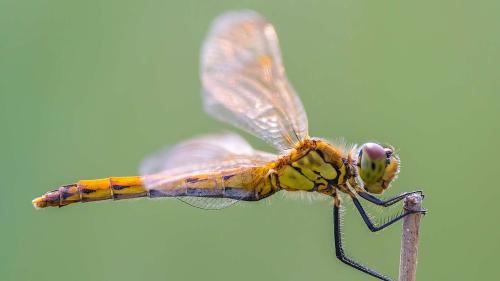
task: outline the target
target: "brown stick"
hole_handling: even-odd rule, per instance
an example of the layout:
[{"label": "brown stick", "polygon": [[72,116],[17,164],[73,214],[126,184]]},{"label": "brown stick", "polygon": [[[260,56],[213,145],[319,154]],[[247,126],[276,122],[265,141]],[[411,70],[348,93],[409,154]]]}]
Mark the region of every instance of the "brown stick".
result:
[{"label": "brown stick", "polygon": [[[415,281],[416,279],[417,258],[418,252],[419,228],[421,215],[419,212],[405,217],[403,223],[403,231],[401,243],[400,261],[399,278],[400,281]],[[422,198],[420,194],[412,194],[405,199],[404,204],[404,208],[407,210],[417,211],[422,209]]]}]

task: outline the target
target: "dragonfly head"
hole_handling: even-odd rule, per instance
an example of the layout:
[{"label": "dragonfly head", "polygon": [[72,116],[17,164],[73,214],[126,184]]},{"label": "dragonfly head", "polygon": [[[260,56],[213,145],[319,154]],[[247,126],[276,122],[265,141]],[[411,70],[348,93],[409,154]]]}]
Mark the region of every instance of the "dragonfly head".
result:
[{"label": "dragonfly head", "polygon": [[359,175],[364,184],[365,190],[371,193],[379,194],[389,187],[391,182],[395,179],[399,171],[399,158],[394,154],[394,150],[391,146],[384,147],[375,143],[366,143],[361,146],[359,153],[357,162]]}]

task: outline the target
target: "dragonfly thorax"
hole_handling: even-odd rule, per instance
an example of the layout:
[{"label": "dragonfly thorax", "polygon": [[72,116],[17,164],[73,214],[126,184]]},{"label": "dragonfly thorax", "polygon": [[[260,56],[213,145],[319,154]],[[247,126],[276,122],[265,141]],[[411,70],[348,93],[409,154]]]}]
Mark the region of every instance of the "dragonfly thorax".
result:
[{"label": "dragonfly thorax", "polygon": [[327,194],[330,194],[334,186],[344,185],[348,178],[349,171],[347,158],[343,150],[318,139],[307,139],[298,144],[283,160],[277,169],[277,174],[281,188],[290,191],[314,191]]}]

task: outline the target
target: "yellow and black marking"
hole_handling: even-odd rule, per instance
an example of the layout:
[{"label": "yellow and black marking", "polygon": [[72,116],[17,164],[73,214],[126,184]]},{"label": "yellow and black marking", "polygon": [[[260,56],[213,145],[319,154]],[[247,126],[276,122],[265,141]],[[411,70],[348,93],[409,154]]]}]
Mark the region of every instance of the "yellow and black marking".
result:
[{"label": "yellow and black marking", "polygon": [[167,179],[162,179],[162,184],[157,187],[148,189],[144,185],[143,180],[140,176],[126,177],[114,177],[91,180],[82,180],[75,184],[66,185],[45,194],[33,200],[33,205],[38,208],[43,208],[49,206],[56,206],[60,207],[77,202],[89,202],[112,199],[116,200],[143,197],[167,197],[188,196],[197,197],[228,198],[249,201],[256,201],[267,197],[282,189],[290,191],[301,191],[318,192],[331,195],[333,188],[344,184],[349,174],[346,160],[340,150],[322,141],[308,139],[302,141],[290,154],[265,165],[252,167],[237,167],[211,173],[194,174],[186,177]]},{"label": "yellow and black marking", "polygon": [[33,205],[38,208],[42,208],[50,206],[56,206],[60,207],[77,202],[88,202],[112,199],[116,200],[123,199],[142,197],[148,196],[148,192],[145,188],[142,183],[141,177],[137,177],[114,177],[102,179],[90,180],[82,180],[75,184],[66,185],[52,191],[48,192],[42,196],[33,200]]},{"label": "yellow and black marking", "polygon": [[38,208],[53,206],[59,207],[78,202],[90,202],[111,199],[116,200],[143,197],[176,197],[181,196],[223,198],[228,198],[247,201],[256,201],[270,196],[280,190],[317,192],[331,196],[336,189],[345,192],[348,180],[353,180],[356,174],[352,152],[347,155],[339,149],[323,141],[315,139],[305,139],[300,142],[290,153],[276,160],[260,166],[240,167],[230,168],[222,171],[194,174],[183,177],[171,178],[159,178],[160,185],[150,188],[146,188],[143,182],[143,178],[138,176],[128,177],[115,177],[92,180],[82,180],[75,184],[66,185],[45,194],[33,200],[33,205]]},{"label": "yellow and black marking", "polygon": [[155,198],[160,197],[176,197],[183,196],[198,197],[227,198],[248,201],[256,201],[269,196],[279,191],[279,181],[276,175],[270,171],[269,166],[258,167],[236,168],[218,172],[192,175],[187,177],[166,180],[156,188],[148,189],[144,186],[142,178],[138,176],[130,177],[115,177],[92,180],[82,180],[75,184],[66,185],[45,194],[33,200],[33,205],[38,208],[53,206],[61,207],[78,202],[91,202],[112,199],[116,200],[143,197]]},{"label": "yellow and black marking", "polygon": [[327,145],[323,142],[318,140],[309,140],[303,142],[290,156],[288,160],[277,172],[279,179],[280,187],[288,191],[314,191],[327,194],[331,193],[332,188],[345,183],[346,179],[347,171],[346,167],[347,159],[343,158],[341,152]]}]

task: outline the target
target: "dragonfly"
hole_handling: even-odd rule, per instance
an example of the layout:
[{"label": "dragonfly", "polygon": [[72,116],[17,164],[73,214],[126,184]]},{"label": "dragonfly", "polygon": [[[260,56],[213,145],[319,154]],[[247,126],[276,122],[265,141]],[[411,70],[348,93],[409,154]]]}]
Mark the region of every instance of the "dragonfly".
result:
[{"label": "dragonfly", "polygon": [[110,199],[116,200],[143,197],[155,198],[164,197],[173,197],[195,207],[206,209],[221,209],[242,201],[260,201],[280,191],[315,193],[333,199],[333,232],[336,256],[341,262],[381,280],[391,279],[347,256],[343,248],[340,213],[341,203],[340,194],[345,194],[353,203],[371,232],[377,232],[393,224],[408,215],[419,211],[406,210],[382,224],[377,223],[368,215],[360,201],[364,200],[375,205],[388,207],[419,191],[406,192],[385,201],[377,196],[389,188],[399,172],[400,160],[391,146],[371,142],[358,146],[348,146],[331,143],[326,140],[309,136],[307,116],[300,99],[286,76],[276,32],[272,24],[255,11],[232,11],[223,14],[214,20],[202,47],[201,56],[201,68],[202,96],[205,110],[213,117],[248,132],[270,144],[277,150],[277,154],[256,150],[238,134],[229,132],[199,136],[185,141],[147,157],[140,166],[140,176],[118,177],[79,181],[48,192],[32,201],[35,208],[60,207],[79,202],[91,202]]}]

